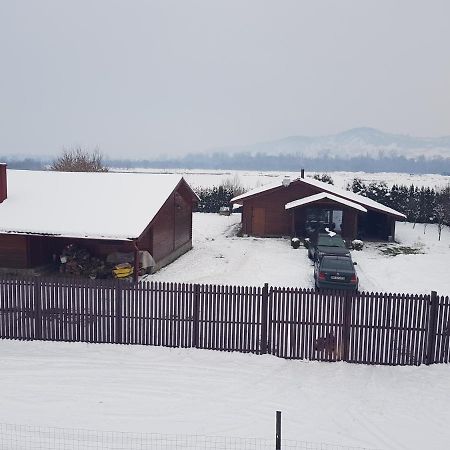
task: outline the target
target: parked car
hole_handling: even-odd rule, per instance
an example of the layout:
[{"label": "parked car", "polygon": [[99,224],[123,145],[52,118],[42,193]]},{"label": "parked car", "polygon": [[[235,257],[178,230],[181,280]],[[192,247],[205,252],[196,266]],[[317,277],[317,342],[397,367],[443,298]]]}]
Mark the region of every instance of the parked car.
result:
[{"label": "parked car", "polygon": [[308,257],[313,260],[320,259],[324,254],[344,255],[350,257],[350,250],[346,246],[344,241],[341,236],[337,234],[332,232],[326,233],[317,233],[311,236],[308,248]]},{"label": "parked car", "polygon": [[359,280],[355,270],[355,264],[349,256],[335,255],[324,255],[323,257],[315,261],[314,272],[315,285],[317,289],[348,289],[357,290],[359,285]]}]

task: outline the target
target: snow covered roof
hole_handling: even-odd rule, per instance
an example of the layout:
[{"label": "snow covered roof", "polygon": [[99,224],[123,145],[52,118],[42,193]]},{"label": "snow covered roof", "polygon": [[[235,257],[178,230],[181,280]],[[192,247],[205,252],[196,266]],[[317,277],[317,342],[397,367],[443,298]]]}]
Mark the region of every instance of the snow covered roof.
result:
[{"label": "snow covered roof", "polygon": [[[380,203],[358,194],[338,188],[333,185],[319,181],[308,177],[303,178],[297,178],[292,180],[291,183],[298,183],[302,182],[316,187],[321,190],[349,200],[374,210],[386,213],[402,219],[407,217],[405,215]],[[276,182],[259,187],[233,198],[231,202],[235,203],[252,196],[275,189],[281,188],[283,185],[283,180],[279,180]]]},{"label": "snow covered roof", "polygon": [[230,202],[237,202],[242,199],[252,196],[283,186],[283,181],[282,180],[278,180],[278,181],[260,186],[240,195],[237,196],[231,199]]},{"label": "snow covered roof", "polygon": [[286,210],[307,204],[313,203],[313,202],[324,199],[328,199],[334,201],[351,208],[358,210],[362,212],[367,212],[367,209],[360,205],[354,202],[350,201],[329,193],[323,192],[317,194],[306,197],[300,199],[286,204],[285,207]]},{"label": "snow covered roof", "polygon": [[0,206],[0,233],[35,234],[100,239],[127,240],[138,238],[183,178],[179,175],[123,173],[75,173],[67,172],[7,170],[8,197]]},{"label": "snow covered roof", "polygon": [[400,218],[406,218],[406,215],[399,212],[380,203],[361,195],[354,193],[350,191],[344,190],[338,188],[333,185],[316,180],[308,177],[309,178],[299,178],[298,180],[317,187],[324,190],[339,196],[343,197],[360,204],[379,211],[396,216]]}]

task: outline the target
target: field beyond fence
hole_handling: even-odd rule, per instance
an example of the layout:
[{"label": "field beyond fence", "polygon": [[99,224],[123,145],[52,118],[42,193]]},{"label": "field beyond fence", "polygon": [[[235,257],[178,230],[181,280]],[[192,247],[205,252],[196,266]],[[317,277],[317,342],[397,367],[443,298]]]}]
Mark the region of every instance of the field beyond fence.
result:
[{"label": "field beyond fence", "polygon": [[366,364],[411,365],[449,362],[450,314],[450,297],[438,296],[434,291],[427,295],[418,295],[383,293],[319,292],[308,289],[269,287],[250,287],[150,282],[134,283],[86,280],[40,279],[20,279],[0,278],[0,338],[9,339],[151,345],[271,354],[283,358],[328,361],[343,361]]},{"label": "field beyond fence", "polygon": [[[240,437],[196,435],[147,433],[107,431],[16,425],[0,423],[0,450],[126,450],[227,450],[272,450],[276,449],[275,439],[250,438]],[[303,441],[287,440],[283,439],[280,446],[282,450],[370,450],[360,447],[352,447],[341,445]]]}]

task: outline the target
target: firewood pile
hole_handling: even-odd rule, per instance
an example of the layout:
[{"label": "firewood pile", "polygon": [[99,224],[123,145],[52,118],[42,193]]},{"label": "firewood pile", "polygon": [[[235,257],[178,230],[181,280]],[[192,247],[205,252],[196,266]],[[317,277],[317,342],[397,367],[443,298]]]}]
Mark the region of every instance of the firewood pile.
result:
[{"label": "firewood pile", "polygon": [[95,279],[96,278],[112,278],[113,276],[112,270],[113,266],[102,259],[91,255],[88,251],[73,244],[68,244],[63,250],[60,256],[60,263],[59,271],[64,274],[76,276],[83,276]]}]

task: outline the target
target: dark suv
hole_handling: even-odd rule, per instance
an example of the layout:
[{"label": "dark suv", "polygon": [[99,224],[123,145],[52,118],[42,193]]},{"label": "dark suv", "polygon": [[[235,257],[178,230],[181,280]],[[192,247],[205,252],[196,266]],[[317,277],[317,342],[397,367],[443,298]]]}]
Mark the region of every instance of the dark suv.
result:
[{"label": "dark suv", "polygon": [[313,260],[321,259],[322,256],[327,254],[340,255],[346,256],[350,257],[350,252],[341,236],[333,232],[324,233],[316,233],[311,236],[308,249],[308,257]]},{"label": "dark suv", "polygon": [[356,290],[358,289],[359,281],[354,267],[357,263],[353,263],[351,258],[347,256],[333,255],[324,255],[323,257],[315,261],[314,272],[315,285],[317,289],[347,289]]}]

